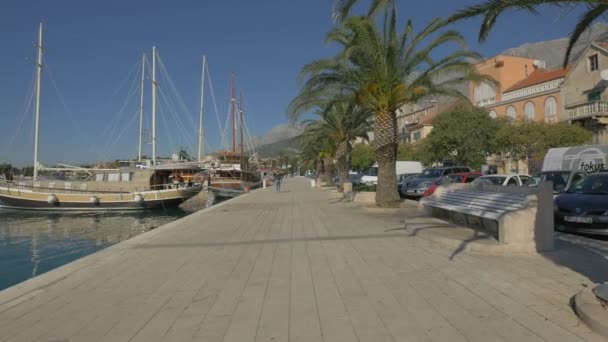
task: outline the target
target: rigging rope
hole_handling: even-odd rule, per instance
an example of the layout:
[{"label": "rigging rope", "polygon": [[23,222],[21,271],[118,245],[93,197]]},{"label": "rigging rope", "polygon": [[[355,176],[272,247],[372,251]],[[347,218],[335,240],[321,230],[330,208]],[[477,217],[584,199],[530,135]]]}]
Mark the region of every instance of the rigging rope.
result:
[{"label": "rigging rope", "polygon": [[[213,102],[215,111],[218,128],[218,132],[221,136],[220,149],[225,143],[225,135],[223,131],[222,131],[220,115],[219,116],[219,111],[216,100],[214,92],[213,84],[211,80],[210,72],[209,71],[209,67],[207,67],[206,70],[209,87],[211,91],[212,101]],[[207,61],[207,65],[209,64]]]},{"label": "rigging rope", "polygon": [[[33,101],[35,94],[36,77],[36,73],[34,70],[32,73],[32,78],[30,83],[29,90],[26,95],[23,105],[23,109],[18,117],[18,122],[17,129],[13,133],[9,141],[4,147],[4,152],[7,153],[11,149],[15,139],[21,132],[22,127],[28,113],[31,109]],[[32,125],[31,125],[33,130],[33,123]]]}]

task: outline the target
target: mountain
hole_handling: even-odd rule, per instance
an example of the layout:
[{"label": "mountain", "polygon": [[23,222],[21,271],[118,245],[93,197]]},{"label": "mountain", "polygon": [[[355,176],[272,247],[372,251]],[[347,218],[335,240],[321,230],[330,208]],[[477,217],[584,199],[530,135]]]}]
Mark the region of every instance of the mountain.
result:
[{"label": "mountain", "polygon": [[301,146],[295,137],[282,140],[256,147],[256,151],[261,158],[275,157],[283,155],[291,155],[299,152]]},{"label": "mountain", "polygon": [[[546,68],[551,69],[562,67],[563,60],[568,44],[569,38],[566,37],[557,39],[544,41],[533,43],[527,43],[517,47],[505,50],[502,54],[510,55],[514,56],[531,58],[546,61]],[[585,32],[574,46],[569,62],[571,63],[577,60],[590,43],[600,41],[608,41],[608,23],[602,22],[598,22]]]},{"label": "mountain", "polygon": [[257,147],[260,146],[271,144],[282,141],[287,139],[292,138],[302,133],[302,129],[300,126],[296,126],[284,124],[273,127],[269,132],[268,132],[261,136],[255,136],[251,138],[253,145]]}]

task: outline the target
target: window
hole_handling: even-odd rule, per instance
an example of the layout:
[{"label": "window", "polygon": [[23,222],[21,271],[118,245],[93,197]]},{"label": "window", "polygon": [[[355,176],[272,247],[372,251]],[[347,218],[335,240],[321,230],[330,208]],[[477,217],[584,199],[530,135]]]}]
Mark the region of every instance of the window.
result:
[{"label": "window", "polygon": [[521,181],[522,185],[527,185],[531,182],[530,181],[531,178],[527,176],[519,176],[519,177]]},{"label": "window", "polygon": [[509,106],[506,110],[506,114],[507,118],[511,120],[515,120],[516,116],[516,111],[515,107],[511,106]]},{"label": "window", "polygon": [[421,132],[419,131],[415,132],[413,134],[413,140],[416,141],[420,140],[421,138]]},{"label": "window", "polygon": [[508,182],[507,185],[508,186],[517,186],[518,184],[518,183],[515,177],[511,177]]},{"label": "window", "polygon": [[555,122],[557,111],[557,103],[555,98],[553,97],[548,97],[545,101],[545,118],[547,122]]},{"label": "window", "polygon": [[474,87],[474,95],[475,103],[479,105],[487,104],[492,103],[496,100],[496,91],[495,86],[487,82],[482,82],[478,85]]},{"label": "window", "polygon": [[527,102],[524,107],[525,115],[526,119],[531,120],[535,120],[535,112],[534,103],[532,102]]},{"label": "window", "polygon": [[585,177],[585,175],[580,173],[578,173],[573,176],[571,184],[575,184],[579,181]]},{"label": "window", "polygon": [[445,169],[443,173],[445,175],[447,175],[453,173],[454,170],[449,168],[447,169]]},{"label": "window", "polygon": [[131,173],[127,172],[123,173],[121,173],[121,181],[126,182],[130,181],[131,175]]},{"label": "window", "polygon": [[120,181],[120,173],[110,173],[106,175],[108,176],[107,178],[108,182],[115,182]]},{"label": "window", "polygon": [[588,61],[589,65],[588,64],[589,70],[590,71],[595,71],[599,69],[599,59],[598,54],[594,54],[594,55],[588,57]]},{"label": "window", "polygon": [[96,174],[95,176],[95,180],[99,182],[103,181],[104,179],[104,174]]},{"label": "window", "polygon": [[601,99],[601,92],[599,91],[592,91],[594,92],[590,92],[587,96],[588,102],[593,102],[600,101]]},{"label": "window", "polygon": [[495,119],[497,116],[497,114],[495,110],[491,110],[489,113],[489,115],[490,117]]}]

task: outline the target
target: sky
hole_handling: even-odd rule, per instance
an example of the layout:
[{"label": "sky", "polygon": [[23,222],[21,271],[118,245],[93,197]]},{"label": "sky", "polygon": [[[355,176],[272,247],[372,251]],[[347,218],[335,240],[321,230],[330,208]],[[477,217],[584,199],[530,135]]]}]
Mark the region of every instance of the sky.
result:
[{"label": "sky", "polygon": [[[157,124],[157,155],[168,156],[183,146],[196,155],[202,56],[206,54],[211,81],[206,84],[204,112],[207,150],[222,148],[222,134],[229,112],[231,71],[236,73],[237,93],[243,92],[246,125],[251,135],[260,136],[287,122],[286,107],[298,90],[297,75],[302,66],[313,60],[330,56],[338,50],[335,46],[327,46],[324,41],[326,32],[331,28],[332,0],[226,0],[204,1],[117,0],[95,1],[69,0],[39,1],[3,0],[0,6],[0,160],[22,166],[33,164],[33,106],[28,106],[33,91],[38,23],[44,23],[44,66],[42,88],[39,161],[47,166],[59,162],[76,164],[133,157],[137,155],[138,141],[139,72],[141,56],[145,52],[150,60],[152,46],[156,46],[160,59],[175,87],[175,93],[163,71],[160,81]],[[480,45],[476,40],[480,20],[471,20],[453,26],[467,37],[470,48],[488,57],[524,43],[564,37],[569,33],[581,11],[562,13],[552,8],[544,8],[540,16],[516,11],[500,18],[488,40]],[[416,2],[397,0],[400,21],[413,18],[415,28],[419,29],[435,17],[448,15],[479,0],[429,0]],[[145,132],[150,130],[150,81],[147,75],[145,90]],[[143,154],[152,154],[148,136]],[[363,8],[369,2],[361,1]]]}]

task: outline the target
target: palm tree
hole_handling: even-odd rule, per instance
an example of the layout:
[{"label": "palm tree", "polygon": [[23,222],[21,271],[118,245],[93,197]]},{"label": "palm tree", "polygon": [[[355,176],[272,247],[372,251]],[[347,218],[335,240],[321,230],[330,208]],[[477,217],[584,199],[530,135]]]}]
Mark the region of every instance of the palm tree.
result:
[{"label": "palm tree", "polygon": [[332,171],[333,161],[337,148],[337,144],[331,137],[329,133],[330,129],[324,120],[308,120],[304,122],[304,131],[298,138],[303,146],[302,157],[305,160],[314,160],[317,165],[317,175],[323,174],[323,180],[327,185],[331,185],[333,182]]},{"label": "palm tree", "polygon": [[587,10],[579,19],[570,35],[569,41],[564,59],[563,66],[566,67],[574,46],[584,32],[594,22],[608,12],[608,1],[604,0],[486,0],[480,4],[468,7],[452,15],[447,21],[450,23],[479,16],[483,16],[483,20],[480,29],[478,39],[481,42],[485,41],[493,27],[498,17],[509,10],[526,10],[534,14],[539,14],[538,8],[544,5],[549,5],[561,8],[570,8],[576,6],[586,6]]},{"label": "palm tree", "polygon": [[[357,0],[336,0],[334,6],[333,13],[333,17],[336,22],[343,22],[349,15],[351,11],[353,6],[357,3]],[[380,10],[385,9],[389,7],[394,4],[394,0],[372,0],[368,12],[368,16],[371,17],[375,16]]]},{"label": "palm tree", "polygon": [[[545,5],[553,6],[558,8],[569,9],[580,6],[585,6],[586,10],[580,17],[577,23],[570,34],[569,41],[563,63],[564,68],[567,66],[573,48],[584,32],[591,24],[605,15],[608,11],[608,1],[604,0],[486,0],[480,4],[467,7],[459,11],[448,18],[446,23],[452,23],[463,20],[481,16],[483,17],[478,37],[479,42],[485,41],[495,24],[498,17],[510,10],[524,10],[536,15],[540,13],[539,8]],[[341,22],[347,18],[353,7],[358,1],[356,0],[336,0],[334,7],[333,15],[335,22]],[[394,4],[395,0],[372,0],[368,13],[369,16],[372,16],[382,9],[387,8]]]},{"label": "palm tree", "polygon": [[[394,6],[390,11],[386,9],[382,27],[378,27],[375,20],[365,17],[350,17],[328,34],[328,41],[343,45],[343,52],[332,58],[315,61],[302,69],[301,76],[306,79],[298,95],[290,104],[290,113],[309,110],[312,106],[348,94],[356,97],[358,105],[373,113],[374,131],[373,141],[379,169],[376,204],[385,207],[397,206],[400,199],[397,191],[395,166],[397,150],[397,133],[396,110],[405,104],[414,103],[428,96],[442,94],[460,97],[464,96],[453,87],[467,80],[480,81],[484,78],[476,73],[471,63],[482,58],[477,54],[466,50],[464,39],[457,31],[440,31],[445,23],[439,19],[434,20],[420,32],[415,34],[412,24],[409,20],[402,33],[397,31],[396,11]],[[450,43],[458,43],[462,48],[436,61],[436,49]]]},{"label": "palm tree", "polygon": [[344,98],[329,104],[316,112],[321,117],[317,122],[326,136],[335,143],[335,157],[338,161],[339,174],[341,181],[340,189],[342,192],[344,184],[349,182],[350,158],[350,154],[352,147],[352,142],[357,138],[363,138],[367,139],[367,133],[370,128],[370,118],[372,113],[362,107],[357,105],[354,98]]}]

